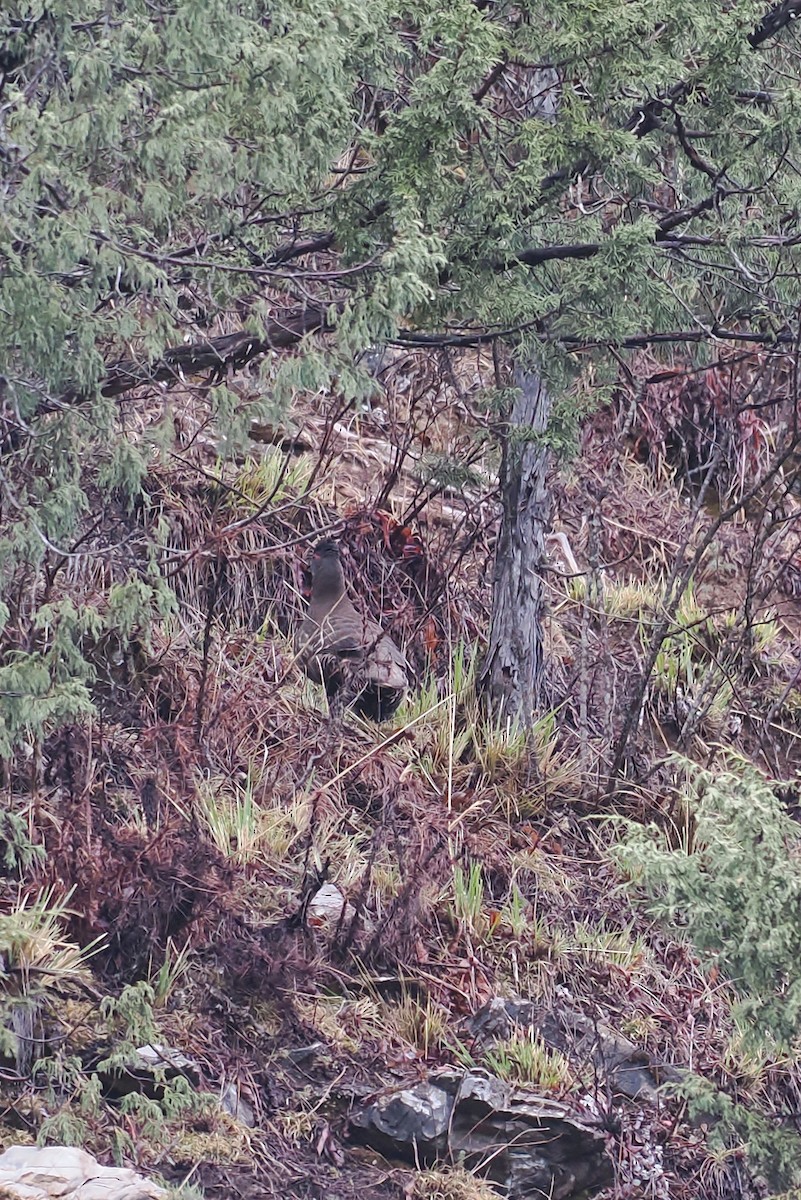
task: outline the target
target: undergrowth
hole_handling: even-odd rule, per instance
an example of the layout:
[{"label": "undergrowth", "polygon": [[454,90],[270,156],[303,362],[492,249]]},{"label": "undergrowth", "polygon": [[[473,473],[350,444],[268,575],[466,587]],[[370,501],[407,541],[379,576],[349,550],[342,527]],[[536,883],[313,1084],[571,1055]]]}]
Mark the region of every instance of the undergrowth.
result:
[{"label": "undergrowth", "polygon": [[[456,569],[444,548],[437,564],[415,529],[384,514],[355,511],[345,519],[306,495],[309,465],[273,452],[236,468],[213,465],[222,484],[163,481],[153,503],[180,567],[175,583],[182,619],[154,626],[130,673],[94,689],[98,723],[74,722],[5,774],[8,804],[0,815],[2,862],[0,1054],[20,1075],[7,1092],[21,1139],[84,1144],[100,1155],[193,1177],[202,1164],[249,1167],[279,1195],[347,1155],[347,1113],[365,1089],[447,1068],[489,1073],[608,1123],[622,1174],[645,1151],[625,1130],[628,1114],[598,1056],[605,1037],[620,1037],[659,1087],[661,1064],[684,1071],[681,1084],[660,1094],[674,1132],[664,1138],[665,1161],[692,1200],[712,1181],[723,1196],[743,1161],[777,1185],[788,1184],[795,1144],[784,1098],[799,1086],[794,1042],[798,1019],[796,821],[755,767],[731,766],[712,740],[730,738],[743,710],[791,731],[798,724],[787,631],[772,604],[718,596],[701,563],[669,619],[615,799],[604,788],[623,699],[664,613],[673,526],[685,513],[630,470],[646,500],[665,512],[664,541],[648,537],[633,513],[613,510],[606,559],[626,564],[594,579],[550,577],[549,703],[530,729],[488,718],[476,686],[487,591],[478,549]],[[294,662],[292,633],[303,611],[307,543],[336,521],[356,596],[406,646],[419,681],[392,720],[381,725],[333,712]],[[402,1187],[421,1200],[484,1200],[486,1184],[457,1169],[414,1172]],[[185,1047],[201,1071],[141,1073],[140,1046]],[[498,999],[528,1007],[485,1039],[473,1022]],[[256,1114],[253,1130],[221,1107],[219,1097],[232,1078]],[[573,550],[581,557],[580,507],[568,492],[564,508]],[[666,750],[679,743],[711,764],[705,774],[671,759]],[[707,1124],[705,1138],[686,1125],[687,1111]],[[609,810],[630,820],[609,828]]]}]

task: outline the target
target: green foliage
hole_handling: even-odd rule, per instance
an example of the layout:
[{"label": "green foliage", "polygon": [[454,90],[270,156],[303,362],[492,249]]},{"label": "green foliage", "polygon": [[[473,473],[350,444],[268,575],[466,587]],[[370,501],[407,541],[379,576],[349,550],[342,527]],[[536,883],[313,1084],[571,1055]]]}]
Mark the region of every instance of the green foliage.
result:
[{"label": "green foliage", "polygon": [[[80,1057],[50,1040],[63,1000],[72,993],[83,995],[82,985],[87,982],[86,964],[95,947],[81,948],[66,937],[63,930],[69,897],[57,901],[51,890],[19,903],[13,912],[0,916],[0,1053],[15,1055],[20,1075],[32,1075],[41,1093],[46,1113],[37,1133],[39,1144],[84,1145],[96,1123],[108,1124],[109,1115],[104,1094],[104,1076],[120,1074],[140,1063],[136,1047],[157,1041],[153,988],[143,982],[125,988],[118,997],[106,996],[99,1005],[98,1031],[110,1050],[90,1071]],[[134,1148],[124,1144],[133,1118],[147,1144],[161,1144],[169,1137],[169,1123],[208,1109],[209,1099],[199,1096],[183,1077],[167,1081],[162,1069],[153,1072],[157,1094],[152,1100],[135,1094],[124,1098],[119,1107],[126,1126],[113,1134],[112,1141],[120,1155]]]},{"label": "green foliage", "polygon": [[[91,712],[92,704],[83,679],[77,678],[58,681],[52,677],[54,672],[60,670],[62,665],[51,654],[12,652],[8,657],[6,665],[0,667],[0,691],[4,708],[3,721],[0,725],[0,757],[9,758],[17,744],[30,742],[45,735],[52,730]],[[87,673],[88,668],[82,663],[77,667],[83,676]]]},{"label": "green foliage", "polygon": [[[660,646],[654,665],[653,684],[655,691],[664,695],[672,702],[681,701],[688,718],[692,717],[721,725],[728,714],[732,698],[732,687],[730,681],[732,652],[723,637],[736,623],[736,614],[727,613],[719,623],[723,629],[718,629],[715,621],[696,601],[693,581],[690,582],[676,610],[673,627]],[[652,619],[640,623],[640,631],[644,644],[650,635]]]},{"label": "green foliage", "polygon": [[260,460],[248,459],[233,479],[232,490],[226,493],[225,500],[226,505],[245,516],[251,516],[254,510],[273,504],[285,503],[287,499],[304,491],[311,473],[311,465],[306,458],[293,461],[271,447]]},{"label": "green foliage", "polygon": [[801,1031],[801,871],[798,860],[799,841],[797,824],[787,816],[766,779],[751,767],[734,761],[728,770],[715,774],[687,766],[690,785],[687,800],[695,830],[690,843],[678,849],[670,848],[664,835],[657,828],[627,824],[625,837],[615,853],[636,886],[647,893],[649,910],[657,917],[684,931],[708,962],[718,964],[739,994],[738,1016],[756,1038],[764,1030],[781,1043],[790,1043]]},{"label": "green foliage", "polygon": [[568,1088],[573,1080],[567,1058],[557,1050],[551,1050],[535,1032],[519,1034],[497,1043],[483,1055],[483,1063],[500,1078],[514,1082],[529,1084],[546,1089],[561,1090]]},{"label": "green foliage", "polygon": [[167,1185],[165,1188],[167,1196],[170,1200],[204,1200],[205,1194],[200,1187],[190,1183],[185,1183],[179,1186],[171,1186]]},{"label": "green foliage", "polygon": [[53,1007],[55,994],[62,994],[86,979],[88,961],[99,946],[97,942],[82,948],[65,935],[64,924],[68,911],[69,896],[57,900],[54,889],[46,889],[34,897],[23,897],[13,910],[0,916],[0,1049],[16,1056],[19,1073],[26,1074],[42,1041],[42,1016]]},{"label": "green foliage", "polygon": [[191,941],[187,940],[181,949],[177,949],[172,939],[168,938],[163,961],[161,967],[156,971],[151,973],[150,984],[153,990],[154,1002],[154,1007],[162,1007],[168,1003],[180,982],[188,975],[191,964]]},{"label": "green foliage", "polygon": [[[3,525],[0,529],[0,588],[5,597],[42,597],[41,573],[63,567],[66,554],[90,565],[95,553],[79,547],[83,531],[108,497],[119,498],[129,512],[142,494],[150,457],[147,445],[129,437],[118,419],[115,403],[97,395],[107,364],[131,351],[144,362],[184,336],[181,300],[187,282],[211,320],[252,285],[251,262],[284,233],[272,216],[305,207],[350,139],[356,107],[355,82],[380,68],[377,36],[384,14],[348,0],[334,9],[320,0],[232,8],[220,0],[199,7],[193,0],[159,3],[132,0],[116,8],[113,21],[101,0],[88,0],[78,18],[63,0],[43,8],[11,1],[0,16],[0,38],[11,66],[4,76],[4,199],[0,262],[0,357],[4,372],[0,398],[22,437],[1,448],[12,471],[1,474]],[[77,618],[63,614],[45,631],[28,599],[8,605],[7,639],[0,647],[0,756],[91,713],[92,670],[82,658]],[[146,554],[134,577],[115,581],[102,611],[105,624],[123,635],[164,613],[167,588]],[[235,397],[219,392],[218,417],[223,435],[242,420]],[[198,279],[189,279],[173,252],[200,240]],[[252,225],[253,246],[241,240],[246,225]],[[25,438],[31,420],[39,424],[34,439]]]},{"label": "green foliage", "polygon": [[2,719],[0,723],[0,757],[9,757],[17,743],[33,744],[58,728],[94,711],[89,689],[95,670],[86,658],[82,646],[94,643],[105,632],[113,632],[120,645],[127,648],[134,633],[146,636],[155,618],[167,616],[173,609],[173,595],[155,570],[147,567],[143,577],[133,576],[111,586],[101,614],[93,605],[76,605],[70,597],[39,606],[31,621],[31,636],[40,643],[35,651],[8,650],[0,669],[0,697],[2,701]]},{"label": "green foliage", "polygon": [[65,980],[84,978],[88,960],[98,947],[97,942],[83,949],[64,935],[63,925],[68,912],[69,896],[57,900],[53,889],[46,889],[34,897],[24,897],[12,912],[0,916],[0,952],[5,969],[17,972],[20,982],[19,989],[31,993],[38,988],[45,987],[48,976]]},{"label": "green foliage", "polygon": [[26,821],[18,814],[3,808],[0,812],[0,851],[5,866],[10,870],[24,874],[34,863],[42,860],[45,854],[44,847],[31,841]]},{"label": "green foliage", "polygon": [[114,1053],[98,1064],[99,1070],[122,1071],[136,1060],[136,1047],[158,1040],[154,1013],[155,995],[152,985],[140,980],[137,984],[125,986],[119,997],[106,996],[101,1002],[101,1015],[116,1035]]},{"label": "green foliage", "polygon": [[482,940],[488,932],[488,918],[485,908],[485,894],[483,870],[481,863],[473,861],[466,870],[459,864],[455,865],[453,871],[453,916],[456,923],[470,937]]},{"label": "green foliage", "polygon": [[85,1145],[89,1131],[89,1125],[70,1108],[64,1107],[43,1121],[37,1141],[41,1145],[51,1144],[80,1147]]},{"label": "green foliage", "polygon": [[264,832],[263,812],[255,798],[254,791],[257,781],[254,775],[249,775],[243,786],[236,785],[232,786],[221,780],[199,780],[197,790],[199,818],[218,850],[226,857],[245,864],[257,857]]},{"label": "green foliage", "polygon": [[123,989],[119,997],[106,996],[100,1003],[100,1017],[104,1034],[111,1042],[111,1052],[90,1071],[80,1058],[60,1048],[44,1055],[33,1064],[33,1074],[41,1090],[48,1114],[40,1125],[37,1141],[41,1145],[55,1143],[80,1146],[86,1144],[93,1125],[113,1123],[108,1133],[117,1159],[137,1153],[145,1144],[150,1150],[165,1146],[172,1136],[176,1124],[190,1116],[209,1113],[214,1107],[214,1098],[197,1092],[182,1075],[168,1081],[162,1068],[153,1069],[154,1096],[131,1091],[110,1106],[107,1094],[108,1077],[122,1074],[133,1067],[142,1068],[142,1062],[136,1053],[136,1046],[155,1041],[157,1033],[153,1009],[154,993],[148,984],[141,983]]},{"label": "green foliage", "polygon": [[[79,1058],[58,1052],[36,1062],[34,1070],[42,1086],[44,1101],[50,1111],[40,1125],[37,1141],[40,1146],[53,1143],[80,1146],[86,1143],[90,1133],[90,1122],[109,1118],[110,1112],[104,1105],[102,1074],[107,1064],[98,1064],[100,1073],[86,1071]],[[134,1091],[124,1095],[112,1111],[115,1118],[117,1108],[124,1127],[114,1126],[111,1132],[117,1158],[133,1153],[145,1145],[152,1151],[167,1144],[173,1135],[174,1123],[188,1116],[207,1113],[215,1107],[213,1097],[198,1094],[186,1079],[180,1076],[166,1082],[161,1071],[153,1074],[159,1091],[156,1098]],[[131,1139],[130,1128],[137,1130],[136,1143]]]},{"label": "green foliage", "polygon": [[420,467],[421,477],[424,482],[432,484],[437,488],[459,490],[481,484],[481,478],[477,472],[453,457],[432,453],[428,453],[422,457]]},{"label": "green foliage", "polygon": [[[629,821],[616,855],[639,895],[645,890],[649,911],[675,929],[683,929],[706,961],[719,966],[738,996],[734,1007],[737,1035],[726,1059],[747,1085],[750,1076],[757,1080],[778,1049],[797,1045],[801,1015],[801,874],[798,863],[799,841],[797,824],[786,815],[768,782],[752,767],[734,759],[727,770],[714,774],[684,763],[688,778],[689,835],[681,848],[671,848],[665,836],[654,827],[644,828]],[[739,1103],[704,1079],[689,1073],[676,1090],[688,1101],[689,1117],[706,1123],[709,1153],[724,1155],[745,1148],[751,1165],[776,1188],[788,1188],[801,1183],[801,1145],[797,1132],[782,1123],[781,1113],[767,1116],[751,1104]]]},{"label": "green foliage", "polygon": [[[172,421],[143,412],[161,397],[160,385],[141,385],[131,422],[104,379],[120,359],[145,366],[173,347],[243,327],[260,339],[280,294],[326,312],[334,329],[327,339],[305,339],[301,354],[262,356],[259,395],[244,400],[223,370],[210,400],[216,443],[229,458],[242,446],[251,420],[274,418],[298,390],[333,389],[359,402],[376,389],[358,354],[395,336],[466,327],[508,333],[542,361],[558,394],[546,442],[561,449],[569,443],[588,394],[570,352],[685,327],[695,335],[723,322],[781,334],[801,301],[801,278],[790,256],[801,191],[794,165],[801,149],[801,88],[781,33],[755,48],[749,41],[765,0],[722,6],[715,0],[637,0],[477,6],[474,2],[251,0],[246,4],[189,0],[85,0],[78,17],[67,0],[41,5],[11,0],[1,12],[4,198],[0,226],[0,402],[3,418],[0,549],[0,754],[6,755],[91,712],[94,674],[82,654],[93,616],[123,639],[163,617],[170,603],[156,528],[138,529],[134,570],[127,538],[93,544],[89,533],[109,508],[129,522],[148,509],[148,473],[154,456],[172,449]],[[591,366],[595,399],[610,385],[612,356],[599,349]],[[72,613],[60,607],[68,574],[85,576],[85,594]],[[293,242],[323,235],[330,265],[294,252]],[[465,483],[463,464],[433,463],[434,478]],[[560,255],[560,248],[579,244],[588,253]]]},{"label": "green foliage", "polygon": [[141,1129],[142,1135],[150,1144],[162,1144],[170,1135],[164,1121],[178,1118],[189,1113],[198,1112],[210,1107],[213,1102],[211,1097],[200,1097],[184,1077],[179,1076],[163,1085],[158,1099],[154,1099],[140,1093],[132,1092],[122,1098],[119,1109],[123,1115],[135,1117]]},{"label": "green foliage", "polygon": [[730,1151],[736,1148],[745,1148],[752,1167],[766,1178],[772,1188],[789,1188],[801,1182],[801,1140],[795,1131],[783,1125],[776,1119],[770,1120],[753,1107],[737,1103],[700,1076],[689,1074],[675,1090],[676,1094],[687,1100],[688,1117],[694,1121],[704,1122],[708,1127],[707,1144],[711,1151]]},{"label": "green foliage", "polygon": [[55,1053],[37,1061],[33,1067],[38,1079],[42,1081],[45,1102],[50,1112],[41,1124],[37,1140],[40,1145],[51,1143],[80,1146],[85,1143],[89,1130],[89,1119],[98,1117],[101,1112],[101,1084],[98,1076],[85,1073],[81,1059],[58,1049]]}]

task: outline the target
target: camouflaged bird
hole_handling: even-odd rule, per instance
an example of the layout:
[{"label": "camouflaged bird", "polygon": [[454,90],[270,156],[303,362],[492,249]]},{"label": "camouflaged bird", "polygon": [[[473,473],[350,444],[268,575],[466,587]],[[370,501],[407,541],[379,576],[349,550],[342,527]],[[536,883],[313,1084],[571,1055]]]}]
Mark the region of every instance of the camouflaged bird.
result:
[{"label": "camouflaged bird", "polygon": [[316,683],[323,683],[328,697],[353,708],[357,712],[378,721],[388,718],[399,705],[408,685],[408,666],[402,652],[376,622],[356,609],[347,595],[338,547],[334,541],[326,538],[315,547],[311,563],[312,586],[309,609],[296,638],[297,655],[308,677]]}]

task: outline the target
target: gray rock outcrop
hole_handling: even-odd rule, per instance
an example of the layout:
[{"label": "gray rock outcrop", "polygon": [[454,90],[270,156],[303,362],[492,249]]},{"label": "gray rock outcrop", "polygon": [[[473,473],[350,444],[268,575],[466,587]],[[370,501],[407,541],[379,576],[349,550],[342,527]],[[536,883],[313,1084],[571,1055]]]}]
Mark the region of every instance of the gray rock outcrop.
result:
[{"label": "gray rock outcrop", "polygon": [[461,1162],[469,1169],[499,1185],[508,1200],[542,1200],[542,1196],[563,1200],[604,1187],[612,1179],[612,1164],[607,1155],[604,1134],[583,1122],[579,1113],[562,1102],[552,1100],[532,1088],[510,1084],[478,1068],[467,1072],[439,1071],[424,1082],[387,1092],[359,1110],[351,1119],[352,1137],[388,1156],[426,1165]]},{"label": "gray rock outcrop", "polygon": [[77,1148],[60,1146],[40,1147],[18,1145],[10,1147],[0,1157],[0,1197],[4,1200],[163,1200],[167,1194],[165,1190],[129,1169],[103,1166],[91,1155]]}]

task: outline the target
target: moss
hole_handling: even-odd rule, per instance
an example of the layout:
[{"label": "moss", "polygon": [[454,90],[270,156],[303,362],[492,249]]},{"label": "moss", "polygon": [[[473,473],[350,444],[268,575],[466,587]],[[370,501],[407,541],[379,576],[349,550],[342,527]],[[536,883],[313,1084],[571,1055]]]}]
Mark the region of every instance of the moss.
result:
[{"label": "moss", "polygon": [[3,1151],[15,1145],[36,1145],[36,1137],[29,1131],[11,1127],[11,1126],[0,1121],[0,1151]]},{"label": "moss", "polygon": [[246,1164],[252,1160],[253,1154],[249,1132],[238,1122],[224,1114],[220,1114],[214,1121],[214,1128],[206,1130],[188,1129],[179,1134],[170,1149],[170,1157],[177,1162],[195,1163],[204,1162],[220,1165],[229,1164]]}]

